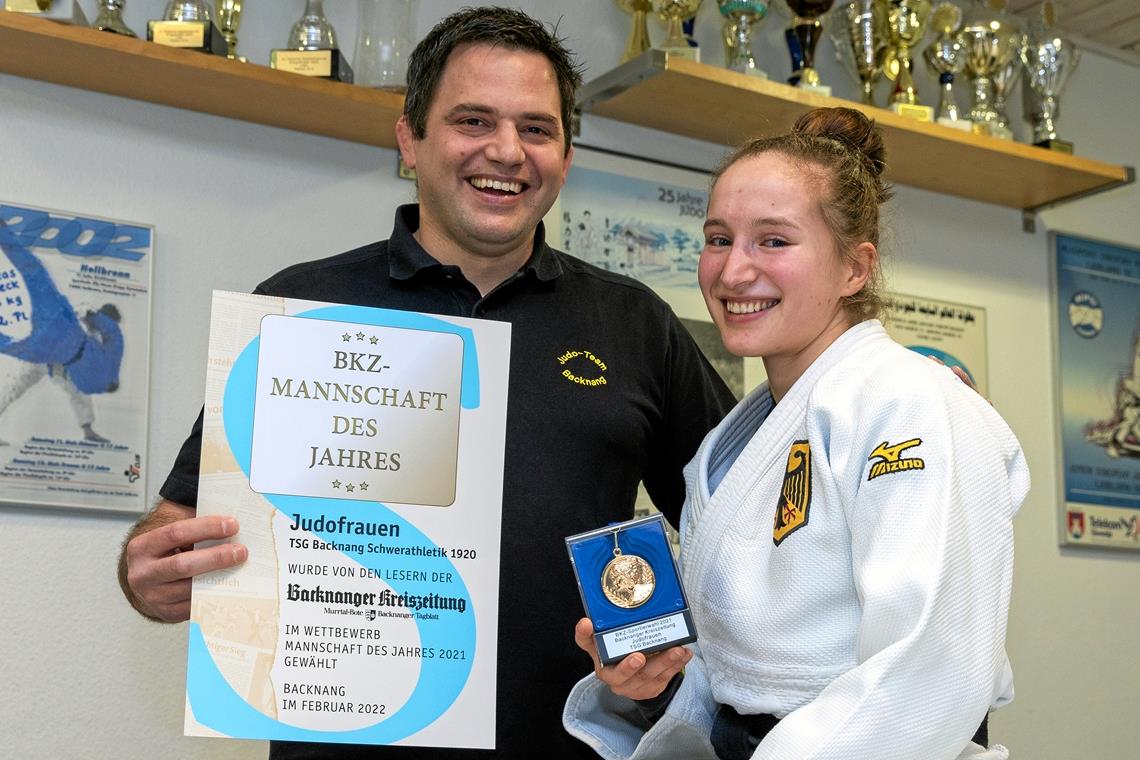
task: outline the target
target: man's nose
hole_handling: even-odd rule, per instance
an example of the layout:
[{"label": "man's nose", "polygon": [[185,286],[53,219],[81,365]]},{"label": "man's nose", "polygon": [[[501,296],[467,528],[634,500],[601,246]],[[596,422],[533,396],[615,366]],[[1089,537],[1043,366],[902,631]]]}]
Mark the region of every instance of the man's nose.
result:
[{"label": "man's nose", "polygon": [[494,162],[506,165],[518,165],[525,161],[525,151],[521,138],[513,124],[503,123],[496,129],[486,150],[488,158]]}]

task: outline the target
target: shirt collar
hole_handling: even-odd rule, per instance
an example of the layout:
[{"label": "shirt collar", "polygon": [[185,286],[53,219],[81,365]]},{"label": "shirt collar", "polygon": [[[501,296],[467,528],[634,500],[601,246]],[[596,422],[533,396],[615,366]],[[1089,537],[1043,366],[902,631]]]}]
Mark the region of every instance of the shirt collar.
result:
[{"label": "shirt collar", "polygon": [[[393,229],[388,245],[390,277],[399,280],[409,280],[420,271],[443,265],[422,247],[413,235],[419,229],[419,208],[416,203],[397,207]],[[541,281],[554,280],[562,274],[562,267],[554,251],[545,243],[545,226],[540,222],[536,229],[533,252],[521,271],[532,272]]]}]

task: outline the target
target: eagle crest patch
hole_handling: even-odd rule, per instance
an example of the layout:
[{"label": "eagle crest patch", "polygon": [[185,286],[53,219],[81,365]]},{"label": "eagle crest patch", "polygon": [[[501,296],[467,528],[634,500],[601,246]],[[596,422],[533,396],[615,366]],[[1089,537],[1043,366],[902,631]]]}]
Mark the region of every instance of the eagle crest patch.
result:
[{"label": "eagle crest patch", "polygon": [[773,538],[776,547],[790,534],[808,523],[811,494],[811,468],[810,445],[807,440],[793,442],[789,453],[784,478],[782,483],[774,521]]},{"label": "eagle crest patch", "polygon": [[906,450],[921,445],[922,441],[920,438],[915,438],[890,446],[886,440],[878,445],[872,452],[868,461],[873,462],[868,477],[868,482],[882,475],[909,470],[921,470],[925,468],[924,460],[917,457],[901,458],[902,453]]}]

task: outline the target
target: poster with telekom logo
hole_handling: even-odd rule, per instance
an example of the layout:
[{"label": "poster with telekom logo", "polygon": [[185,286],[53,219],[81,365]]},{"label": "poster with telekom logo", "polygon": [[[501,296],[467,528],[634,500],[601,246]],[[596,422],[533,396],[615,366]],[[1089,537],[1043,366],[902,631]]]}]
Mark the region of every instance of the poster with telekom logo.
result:
[{"label": "poster with telekom logo", "polygon": [[236,516],[241,531],[232,539],[249,547],[248,560],[238,568],[200,576],[194,581],[189,644],[185,732],[189,735],[342,743],[494,748],[499,551],[510,326],[504,323],[215,291],[209,344],[198,513]]}]

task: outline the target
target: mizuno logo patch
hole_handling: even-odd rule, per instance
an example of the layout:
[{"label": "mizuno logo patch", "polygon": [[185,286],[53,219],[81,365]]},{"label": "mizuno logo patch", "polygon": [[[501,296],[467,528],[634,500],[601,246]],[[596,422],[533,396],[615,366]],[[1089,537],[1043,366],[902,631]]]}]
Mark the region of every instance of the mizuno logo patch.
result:
[{"label": "mizuno logo patch", "polygon": [[882,442],[872,451],[868,461],[873,462],[868,477],[868,482],[882,475],[895,473],[910,470],[921,470],[925,468],[924,460],[918,457],[902,458],[902,453],[907,450],[921,445],[923,441],[919,438],[915,438],[893,445],[888,445],[887,441]]},{"label": "mizuno logo patch", "polygon": [[774,519],[773,540],[777,547],[789,534],[808,524],[811,495],[811,465],[810,444],[805,440],[793,442],[789,453],[784,477]]}]

